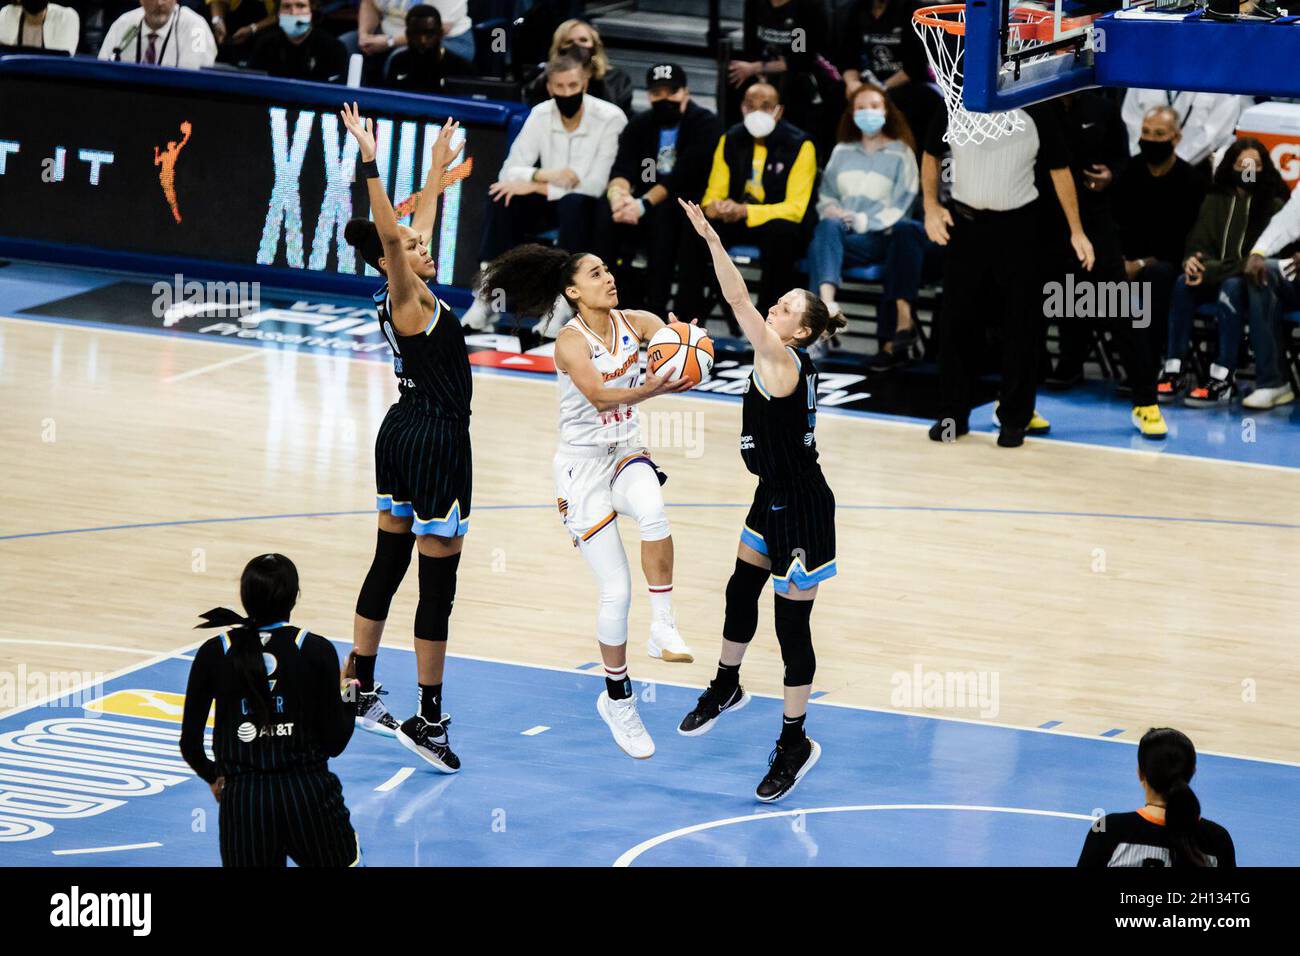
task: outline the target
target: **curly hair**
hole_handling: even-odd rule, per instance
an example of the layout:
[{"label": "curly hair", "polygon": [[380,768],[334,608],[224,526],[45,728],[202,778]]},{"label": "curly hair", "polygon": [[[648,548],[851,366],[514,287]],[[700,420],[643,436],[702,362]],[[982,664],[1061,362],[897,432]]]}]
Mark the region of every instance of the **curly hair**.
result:
[{"label": "curly hair", "polygon": [[557,298],[563,295],[576,309],[576,303],[569,299],[565,291],[571,282],[579,263],[588,253],[570,253],[562,249],[531,243],[512,248],[485,266],[473,284],[480,298],[489,299],[496,294],[504,294],[507,308],[515,314],[544,316],[550,313]]}]

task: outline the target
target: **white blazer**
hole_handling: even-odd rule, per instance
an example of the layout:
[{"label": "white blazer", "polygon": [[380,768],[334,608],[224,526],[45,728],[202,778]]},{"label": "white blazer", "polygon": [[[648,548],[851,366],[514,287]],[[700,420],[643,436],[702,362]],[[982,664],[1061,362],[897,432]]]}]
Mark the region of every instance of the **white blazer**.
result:
[{"label": "white blazer", "polygon": [[[73,55],[79,42],[80,22],[77,11],[69,7],[51,3],[47,7],[43,27],[44,48],[65,51]],[[24,12],[19,3],[13,3],[0,8],[0,44],[15,46],[22,44],[19,31]]]}]

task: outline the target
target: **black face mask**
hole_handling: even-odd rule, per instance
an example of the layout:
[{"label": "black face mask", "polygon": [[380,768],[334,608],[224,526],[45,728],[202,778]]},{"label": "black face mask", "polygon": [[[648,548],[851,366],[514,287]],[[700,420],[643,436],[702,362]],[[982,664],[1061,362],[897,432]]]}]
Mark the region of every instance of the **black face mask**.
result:
[{"label": "black face mask", "polygon": [[1174,143],[1170,140],[1160,141],[1144,139],[1139,139],[1138,144],[1141,155],[1148,164],[1158,166],[1167,161],[1174,151]]},{"label": "black face mask", "polygon": [[21,0],[21,5],[25,12],[32,15],[38,15],[45,11],[48,5],[48,0]]},{"label": "black face mask", "polygon": [[679,124],[682,116],[681,104],[670,99],[659,99],[650,104],[653,117],[656,125],[662,128],[669,128]]},{"label": "black face mask", "polygon": [[558,48],[557,52],[576,60],[581,64],[585,65],[590,62],[593,56],[593,48],[589,47],[581,46],[577,44],[569,44]]},{"label": "black face mask", "polygon": [[569,96],[554,96],[553,98],[559,111],[564,118],[568,119],[573,117],[578,113],[582,106],[583,98],[584,94],[580,92]]}]

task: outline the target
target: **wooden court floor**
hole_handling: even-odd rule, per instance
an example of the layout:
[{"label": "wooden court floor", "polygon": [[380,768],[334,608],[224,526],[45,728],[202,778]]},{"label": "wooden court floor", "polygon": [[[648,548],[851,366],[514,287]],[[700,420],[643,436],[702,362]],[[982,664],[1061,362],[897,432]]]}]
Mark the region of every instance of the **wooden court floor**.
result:
[{"label": "wooden court floor", "polygon": [[[819,666],[814,688],[825,701],[1030,727],[1055,721],[1059,732],[1136,738],[1150,725],[1177,725],[1204,750],[1300,762],[1298,475],[1294,471],[1043,441],[1007,452],[980,434],[949,447],[930,444],[919,426],[822,413],[817,433],[825,469],[838,500],[838,576],[823,587],[812,619]],[[111,671],[196,642],[195,614],[217,604],[236,605],[238,571],[256,553],[281,550],[298,562],[304,586],[296,622],[331,636],[348,637],[356,593],[374,545],[372,436],[397,389],[387,364],[14,320],[0,320],[0,670]],[[594,660],[594,586],[556,517],[549,465],[554,443],[555,388],[548,377],[476,376],[474,505],[452,626],[451,652],[566,668]],[[738,403],[688,396],[659,399],[645,407],[656,459],[671,477],[665,489],[677,552],[676,601],[680,628],[698,655],[694,665],[666,664],[644,657],[648,620],[643,590],[633,589],[631,673],[634,679],[704,685],[712,674],[722,616],[721,598],[753,485],[737,454]],[[744,673],[751,690],[778,694],[781,673],[768,599]],[[395,601],[386,641],[408,646],[417,590],[413,572]],[[914,693],[968,679],[983,679],[984,699]],[[622,533],[638,575],[635,527],[625,523]],[[447,687],[449,709],[489,705],[460,699]],[[394,688],[400,711],[409,688]]]}]

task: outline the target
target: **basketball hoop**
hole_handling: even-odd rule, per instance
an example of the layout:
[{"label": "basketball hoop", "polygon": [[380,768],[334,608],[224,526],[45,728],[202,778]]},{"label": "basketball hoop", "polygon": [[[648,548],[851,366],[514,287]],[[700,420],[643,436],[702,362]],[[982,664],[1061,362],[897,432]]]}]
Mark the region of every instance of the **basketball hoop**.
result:
[{"label": "basketball hoop", "polygon": [[[1024,128],[1023,114],[1018,111],[978,113],[967,110],[963,103],[963,66],[966,24],[966,3],[925,6],[913,14],[913,26],[922,41],[946,103],[949,120],[945,141],[954,145],[977,144],[1011,134]],[[1048,47],[1053,35],[1055,17],[1052,11],[1027,7],[1013,7],[1009,10],[1006,37],[1006,51],[1022,65],[1046,58],[1057,52],[1056,47]],[[1046,47],[1040,55],[1032,52],[1039,47]],[[1088,22],[1080,18],[1073,23]]]}]

